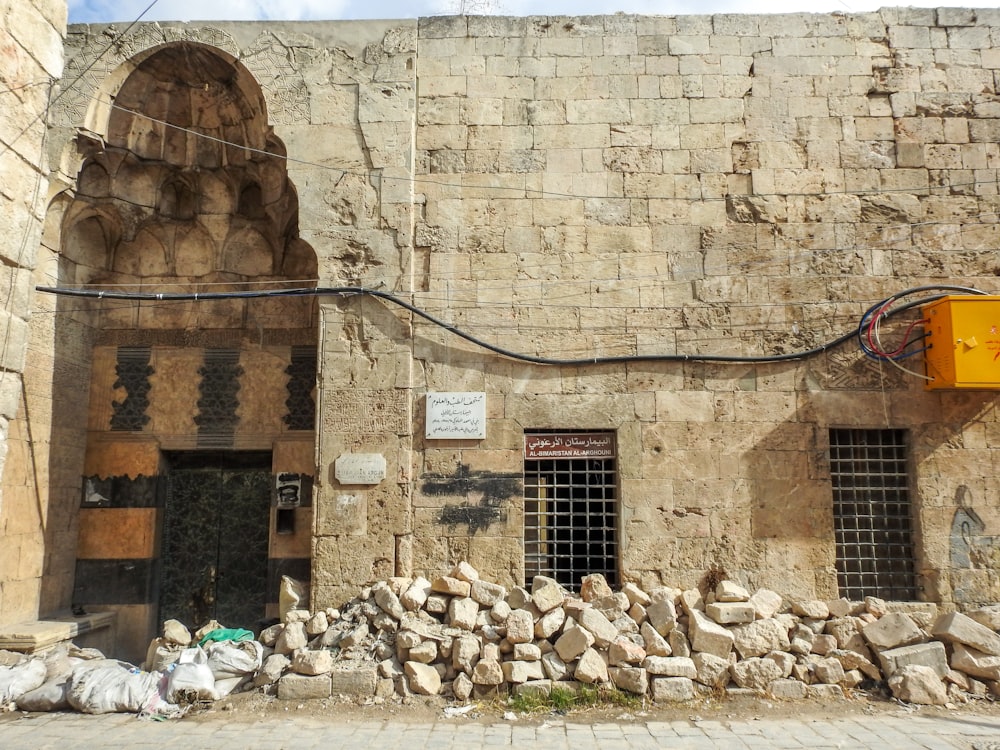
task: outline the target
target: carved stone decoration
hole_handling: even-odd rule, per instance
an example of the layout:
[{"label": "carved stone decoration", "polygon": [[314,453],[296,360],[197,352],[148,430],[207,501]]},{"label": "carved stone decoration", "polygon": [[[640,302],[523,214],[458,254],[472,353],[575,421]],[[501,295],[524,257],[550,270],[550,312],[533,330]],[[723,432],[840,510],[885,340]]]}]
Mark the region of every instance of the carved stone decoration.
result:
[{"label": "carved stone decoration", "polygon": [[316,385],[316,364],[317,350],[315,346],[292,346],[291,351],[291,361],[284,371],[290,376],[287,385],[288,398],[284,402],[288,410],[283,419],[290,430],[311,430],[315,428],[316,406],[313,392]]},{"label": "carved stone decoration", "polygon": [[205,351],[203,366],[197,370],[202,379],[199,384],[200,397],[197,403],[200,413],[193,419],[198,427],[198,446],[231,447],[234,442],[235,429],[239,421],[237,411],[239,404],[240,376],[245,372],[239,364],[239,349],[209,349]]},{"label": "carved stone decoration", "polygon": [[[853,389],[880,390],[899,390],[907,387],[906,379],[913,379],[888,363],[882,363],[868,358],[856,351],[846,350],[835,350],[827,353],[825,357],[811,364],[811,369],[821,375],[823,388],[834,390]],[[919,369],[920,365],[918,359],[909,364],[904,365],[909,369]]]},{"label": "carved stone decoration", "polygon": [[124,389],[126,393],[125,398],[120,401],[116,400],[112,402],[113,413],[110,420],[110,428],[114,431],[141,431],[151,418],[145,413],[149,405],[150,377],[154,371],[150,364],[151,351],[149,347],[118,347],[117,352],[116,374],[117,378],[113,385],[114,389]]}]

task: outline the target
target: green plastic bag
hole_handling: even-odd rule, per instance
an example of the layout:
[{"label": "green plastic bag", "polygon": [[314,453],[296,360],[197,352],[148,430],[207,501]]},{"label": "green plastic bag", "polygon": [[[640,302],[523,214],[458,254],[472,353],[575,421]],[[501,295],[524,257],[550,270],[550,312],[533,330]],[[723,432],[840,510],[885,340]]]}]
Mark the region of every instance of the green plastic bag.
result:
[{"label": "green plastic bag", "polygon": [[254,634],[249,630],[238,628],[221,628],[210,631],[203,636],[198,645],[203,646],[207,643],[213,641],[217,642],[228,641],[248,641],[254,639]]}]

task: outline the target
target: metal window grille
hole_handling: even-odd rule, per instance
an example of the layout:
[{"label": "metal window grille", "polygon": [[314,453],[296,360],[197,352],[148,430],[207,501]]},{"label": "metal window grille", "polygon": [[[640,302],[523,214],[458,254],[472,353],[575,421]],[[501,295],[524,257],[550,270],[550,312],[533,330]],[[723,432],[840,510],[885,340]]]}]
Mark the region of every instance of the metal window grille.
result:
[{"label": "metal window grille", "polygon": [[528,582],[536,575],[550,576],[571,590],[579,589],[581,577],[594,573],[603,574],[612,586],[618,586],[618,523],[616,462],[614,458],[558,458],[554,459],[525,459],[524,471],[525,517],[524,523],[525,577]]},{"label": "metal window grille", "polygon": [[832,483],[838,581],[841,596],[857,600],[869,596],[898,600],[915,600],[917,594],[909,485],[908,456],[905,431],[893,429],[831,429],[830,434],[830,466]]}]

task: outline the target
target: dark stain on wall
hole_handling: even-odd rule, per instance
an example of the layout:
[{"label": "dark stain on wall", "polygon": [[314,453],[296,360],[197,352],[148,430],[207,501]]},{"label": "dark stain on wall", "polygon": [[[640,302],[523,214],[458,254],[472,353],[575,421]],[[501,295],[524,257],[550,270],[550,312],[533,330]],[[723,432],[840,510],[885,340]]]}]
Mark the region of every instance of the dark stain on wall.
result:
[{"label": "dark stain on wall", "polygon": [[[466,498],[465,503],[443,506],[438,516],[438,522],[451,527],[466,526],[471,534],[487,529],[492,523],[505,519],[504,504],[523,494],[523,486],[520,474],[480,471],[471,471],[467,464],[459,464],[452,475],[434,474],[425,475],[421,489],[423,494],[431,496],[456,496]],[[469,498],[474,495],[482,495],[474,504]]]}]

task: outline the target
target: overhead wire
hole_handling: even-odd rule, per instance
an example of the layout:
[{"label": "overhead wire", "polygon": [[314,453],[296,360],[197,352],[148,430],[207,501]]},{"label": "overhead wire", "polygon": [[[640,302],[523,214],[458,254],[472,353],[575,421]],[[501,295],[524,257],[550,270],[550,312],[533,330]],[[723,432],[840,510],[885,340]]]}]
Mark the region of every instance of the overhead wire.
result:
[{"label": "overhead wire", "polygon": [[[662,354],[638,354],[568,358],[556,358],[517,352],[486,341],[389,292],[361,286],[326,287],[225,292],[191,292],[181,293],[159,292],[131,292],[37,286],[36,291],[55,295],[103,300],[153,301],[158,303],[187,301],[200,302],[220,300],[315,296],[344,298],[357,296],[375,298],[399,307],[481,348],[509,359],[546,366],[572,366],[651,362],[688,362],[742,364],[766,364],[801,360],[823,353],[856,337],[862,341],[868,315],[879,311],[885,317],[894,316],[921,304],[927,304],[943,295],[935,295],[906,303],[890,310],[885,300],[871,307],[856,328],[825,343],[802,351],[768,355]],[[979,289],[954,285],[925,285],[904,290],[895,294],[891,299],[898,299],[929,291],[948,291],[966,294],[987,294]],[[862,343],[862,349],[877,354]]]}]

